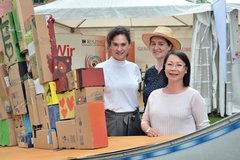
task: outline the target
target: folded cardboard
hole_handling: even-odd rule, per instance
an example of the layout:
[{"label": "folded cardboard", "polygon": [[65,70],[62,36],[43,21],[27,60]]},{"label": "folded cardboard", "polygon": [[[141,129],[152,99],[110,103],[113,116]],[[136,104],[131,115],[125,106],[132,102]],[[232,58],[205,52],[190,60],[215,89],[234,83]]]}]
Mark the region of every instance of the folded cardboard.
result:
[{"label": "folded cardboard", "polygon": [[36,52],[36,56],[38,67],[38,73],[41,85],[42,84],[48,82],[53,81],[52,66],[53,61],[51,53],[51,48],[49,32],[47,25],[47,21],[46,20],[48,16],[46,15],[35,15],[33,19],[32,20],[31,26],[32,30],[34,43],[35,45]]},{"label": "folded cardboard", "polygon": [[23,79],[25,79],[27,76],[27,67],[26,62],[19,62],[15,63],[8,67],[9,81],[10,85],[13,85],[17,83]]},{"label": "folded cardboard", "polygon": [[16,115],[26,114],[27,112],[27,108],[24,94],[25,90],[24,92],[24,87],[22,83],[20,81],[19,83],[12,85],[9,87],[9,96],[12,108],[13,108],[13,114]]},{"label": "folded cardboard", "polygon": [[49,117],[48,108],[45,98],[43,94],[40,94],[36,96],[37,105],[39,116],[40,124],[42,125],[42,129],[49,129],[50,127],[50,122]]},{"label": "folded cardboard", "polygon": [[77,105],[83,104],[89,102],[99,101],[103,101],[104,100],[103,98],[103,94],[104,88],[102,87],[85,87],[87,88],[83,88],[81,89],[75,90],[75,100]]},{"label": "folded cardboard", "polygon": [[66,120],[62,121],[58,121],[56,124],[57,134],[59,146],[60,149],[70,149],[77,148],[77,137],[76,128],[76,124],[75,120]]},{"label": "folded cardboard", "polygon": [[36,138],[33,138],[33,140],[34,148],[47,149],[56,149],[58,148],[58,144],[56,132],[54,129],[40,129],[42,130],[37,130],[36,133]]},{"label": "folded cardboard", "polygon": [[108,141],[106,123],[104,107],[104,103],[102,102],[94,101],[96,102],[89,102],[84,104],[78,105],[76,105],[75,112],[76,127],[77,131],[78,144],[78,148],[83,149],[92,149],[96,148],[107,147],[108,145]]},{"label": "folded cardboard", "polygon": [[26,98],[28,110],[29,115],[31,124],[34,125],[39,125],[41,124],[40,121],[38,107],[37,108],[36,92],[34,84],[33,79],[28,79],[24,81],[24,83],[26,94]]}]

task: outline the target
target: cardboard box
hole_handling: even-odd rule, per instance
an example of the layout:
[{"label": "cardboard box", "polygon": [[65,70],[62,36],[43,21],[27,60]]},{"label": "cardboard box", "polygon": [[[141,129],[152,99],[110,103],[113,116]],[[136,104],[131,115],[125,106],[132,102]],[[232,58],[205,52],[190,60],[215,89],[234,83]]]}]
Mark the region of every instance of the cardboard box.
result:
[{"label": "cardboard box", "polygon": [[39,83],[39,79],[35,79],[34,82],[35,87],[36,91],[36,94],[44,94],[45,93],[44,89],[44,85],[42,85]]},{"label": "cardboard box", "polygon": [[75,110],[74,109],[76,104],[75,103],[75,90],[71,90],[73,91],[68,91],[62,94],[58,94],[59,104],[59,109],[60,119],[62,120],[66,119],[70,119],[74,118],[75,112]]},{"label": "cardboard box", "polygon": [[31,71],[33,79],[35,79],[39,78],[38,71],[38,67],[37,63],[36,54],[34,54],[28,57],[29,64],[29,68],[31,68],[29,70]]},{"label": "cardboard box", "polygon": [[105,86],[104,76],[103,69],[104,68],[81,68],[76,70],[77,80],[78,85],[80,88],[87,87],[101,87]]},{"label": "cardboard box", "polygon": [[40,124],[42,125],[42,129],[50,129],[50,122],[49,118],[48,107],[45,99],[43,95],[41,94],[40,94],[36,96],[37,105],[39,116]]},{"label": "cardboard box", "polygon": [[34,14],[33,5],[32,0],[23,0],[25,1],[19,0],[13,0],[13,5],[12,9],[14,20],[15,27],[18,32],[17,31],[17,36],[20,48],[20,51],[26,53],[28,48],[27,45],[27,41],[26,36],[27,32],[31,29],[30,16],[31,18]]},{"label": "cardboard box", "polygon": [[29,115],[27,114],[23,114],[25,115],[14,116],[15,130],[16,137],[17,141],[19,147],[25,148],[29,148],[33,147],[32,140],[32,127],[30,121]]},{"label": "cardboard box", "polygon": [[15,85],[15,84],[20,82],[18,81],[22,81],[20,80],[25,78],[23,77],[27,77],[27,67],[26,62],[18,62],[13,64],[8,68],[9,80],[10,85]]},{"label": "cardboard box", "polygon": [[27,114],[23,114],[25,115],[20,115],[14,116],[15,132],[21,134],[21,135],[24,134],[32,133],[32,127],[30,121],[29,115]]},{"label": "cardboard box", "polygon": [[48,112],[49,116],[50,128],[52,129],[56,129],[56,122],[58,122],[60,120],[59,107],[58,105],[51,105],[53,106],[48,106]]},{"label": "cardboard box", "polygon": [[17,142],[14,129],[14,120],[12,119],[6,119],[4,120],[0,120],[0,146],[13,146],[17,145]]},{"label": "cardboard box", "polygon": [[36,138],[33,138],[34,148],[47,149],[56,149],[58,148],[58,144],[56,132],[54,129],[49,129],[51,130],[45,129],[40,129],[42,130],[37,130],[36,133]]},{"label": "cardboard box", "polygon": [[59,146],[59,148],[70,149],[77,148],[77,137],[76,128],[76,124],[75,120],[66,120],[62,121],[58,121],[56,124],[57,134]]},{"label": "cardboard box", "polygon": [[106,124],[105,114],[104,107],[104,103],[102,102],[94,101],[96,102],[91,102],[80,105],[77,105],[75,109],[75,116],[77,133],[78,141],[78,148],[83,149],[92,149],[96,148],[107,147],[108,145],[107,129]]},{"label": "cardboard box", "polygon": [[103,97],[103,93],[104,89],[103,87],[87,87],[85,88],[80,89],[76,90],[75,91],[75,100],[77,105],[83,104],[89,102],[100,101],[104,101]]},{"label": "cardboard box", "polygon": [[38,108],[37,106],[36,93],[34,84],[33,79],[28,79],[24,81],[24,83],[26,94],[26,98],[28,110],[29,115],[31,124],[34,125],[39,125],[41,124],[40,121]]},{"label": "cardboard box", "polygon": [[0,17],[1,24],[0,25],[1,30],[0,35],[1,38],[0,39],[3,40],[3,46],[4,50],[0,51],[4,53],[4,58],[3,63],[7,65],[8,66],[17,62],[17,57],[15,44],[13,40],[13,37],[11,29],[10,22],[7,15],[2,16],[4,17]]},{"label": "cardboard box", "polygon": [[77,78],[76,71],[75,69],[71,71],[66,73],[68,86],[68,89],[71,90],[80,88],[80,87],[77,82]]},{"label": "cardboard box", "polygon": [[31,26],[33,34],[33,37],[35,45],[36,52],[36,56],[38,67],[38,72],[40,83],[43,84],[47,82],[53,81],[52,66],[53,61],[51,55],[51,47],[50,40],[49,31],[47,26],[46,15],[35,15],[32,21]]},{"label": "cardboard box", "polygon": [[54,82],[49,82],[45,84],[44,85],[45,95],[47,103],[47,105],[54,105],[59,103],[59,101],[56,91],[56,83]]},{"label": "cardboard box", "polygon": [[7,77],[7,68],[4,64],[0,64],[0,88],[1,92],[0,93],[0,97],[8,97],[8,92],[7,85],[5,81],[5,77]]},{"label": "cardboard box", "polygon": [[56,79],[64,78],[66,77],[66,73],[70,71],[71,71],[71,65],[72,65],[71,61],[71,57],[67,56],[53,56],[53,80],[58,80]]},{"label": "cardboard box", "polygon": [[9,88],[9,96],[10,100],[13,110],[13,114],[16,115],[26,114],[27,112],[27,108],[25,99],[24,95],[24,91],[23,89],[24,87],[22,83],[20,82],[14,85],[11,85]]},{"label": "cardboard box", "polygon": [[56,80],[55,80],[57,91],[55,92],[59,93],[62,93],[66,91],[68,91],[68,84],[67,77],[65,76],[60,78]]},{"label": "cardboard box", "polygon": [[6,107],[7,107],[5,103],[6,102],[1,99],[0,100],[0,120],[2,120],[12,118],[12,112],[8,112]]}]

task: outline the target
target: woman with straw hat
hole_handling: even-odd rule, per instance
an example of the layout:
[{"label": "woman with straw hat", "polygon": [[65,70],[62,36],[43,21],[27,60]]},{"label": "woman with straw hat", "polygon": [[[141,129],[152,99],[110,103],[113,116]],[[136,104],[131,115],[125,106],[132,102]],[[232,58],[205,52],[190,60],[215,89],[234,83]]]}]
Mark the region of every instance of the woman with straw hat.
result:
[{"label": "woman with straw hat", "polygon": [[142,39],[145,45],[151,50],[152,54],[156,60],[156,65],[155,65],[151,67],[146,71],[144,79],[144,83],[145,87],[144,88],[143,93],[144,111],[146,106],[148,98],[150,94],[153,90],[161,88],[166,86],[166,82],[163,79],[163,73],[162,69],[163,65],[163,61],[167,53],[172,50],[180,50],[181,48],[181,44],[173,35],[173,33],[171,29],[167,27],[157,27],[152,33],[142,34]]}]

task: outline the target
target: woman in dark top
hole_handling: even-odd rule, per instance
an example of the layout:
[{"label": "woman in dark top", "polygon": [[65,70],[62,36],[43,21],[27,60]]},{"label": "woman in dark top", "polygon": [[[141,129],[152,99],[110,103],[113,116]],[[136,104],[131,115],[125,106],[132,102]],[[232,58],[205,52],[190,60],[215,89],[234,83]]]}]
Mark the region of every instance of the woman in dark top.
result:
[{"label": "woman in dark top", "polygon": [[168,52],[172,50],[180,50],[181,48],[181,44],[177,39],[173,37],[173,33],[171,29],[167,27],[158,27],[152,32],[154,33],[144,34],[142,35],[142,39],[145,44],[151,51],[153,55],[157,62],[156,65],[153,66],[148,69],[145,74],[144,81],[143,99],[144,105],[144,110],[147,103],[148,98],[150,94],[153,90],[161,88],[166,86],[167,82],[163,80],[162,75],[163,77],[163,70],[162,72],[163,62],[165,57]]}]

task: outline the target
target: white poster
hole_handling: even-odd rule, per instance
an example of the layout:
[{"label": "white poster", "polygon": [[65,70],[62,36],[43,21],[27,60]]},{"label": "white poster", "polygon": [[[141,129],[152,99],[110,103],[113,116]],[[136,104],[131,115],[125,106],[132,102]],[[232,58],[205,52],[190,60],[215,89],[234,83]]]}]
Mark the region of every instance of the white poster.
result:
[{"label": "white poster", "polygon": [[105,61],[106,57],[105,38],[104,36],[89,36],[77,34],[72,34],[68,33],[70,34],[56,34],[56,39],[58,54],[58,56],[68,56],[72,57],[72,69],[83,68],[95,67],[95,65],[103,61]]}]

